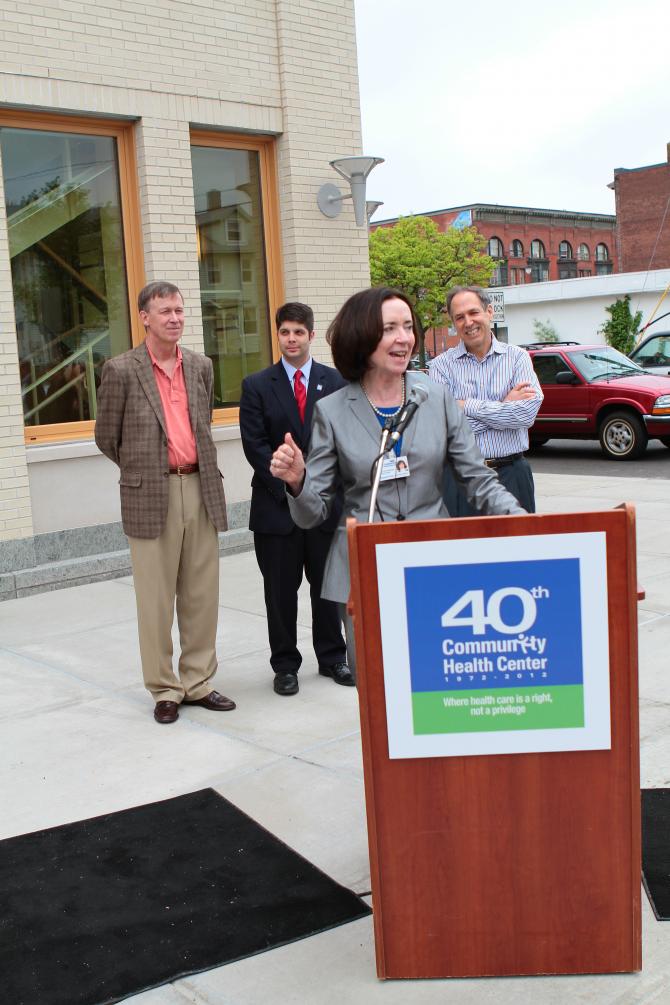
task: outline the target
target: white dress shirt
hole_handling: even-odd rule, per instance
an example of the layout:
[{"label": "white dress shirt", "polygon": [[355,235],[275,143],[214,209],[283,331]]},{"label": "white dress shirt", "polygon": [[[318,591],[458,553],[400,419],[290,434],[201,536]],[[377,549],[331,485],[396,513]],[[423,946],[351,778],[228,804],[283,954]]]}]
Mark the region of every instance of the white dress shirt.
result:
[{"label": "white dress shirt", "polygon": [[285,358],[282,356],[281,361],[289,379],[292,388],[294,389],[294,382],[295,374],[299,368],[303,376],[301,381],[306,391],[307,391],[309,382],[309,376],[311,371],[312,361],[311,355],[307,360],[304,365],[298,368],[287,362]]}]

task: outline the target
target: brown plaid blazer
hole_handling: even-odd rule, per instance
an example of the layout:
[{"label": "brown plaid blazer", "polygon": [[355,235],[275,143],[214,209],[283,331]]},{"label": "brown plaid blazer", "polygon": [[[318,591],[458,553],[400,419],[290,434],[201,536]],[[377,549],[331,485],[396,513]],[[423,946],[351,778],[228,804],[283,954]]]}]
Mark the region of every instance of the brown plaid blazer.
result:
[{"label": "brown plaid blazer", "polygon": [[[101,383],[98,393],[95,441],[101,451],[119,466],[123,531],[130,537],[153,538],[160,536],[167,516],[169,471],[165,419],[151,361],[146,346],[142,345],[107,361],[103,367]],[[216,450],[211,433],[211,414],[213,379],[212,361],[205,356],[182,347],[183,367],[191,424],[196,443],[203,500],[210,519],[218,531],[227,529],[226,506],[221,473],[218,468]]]}]

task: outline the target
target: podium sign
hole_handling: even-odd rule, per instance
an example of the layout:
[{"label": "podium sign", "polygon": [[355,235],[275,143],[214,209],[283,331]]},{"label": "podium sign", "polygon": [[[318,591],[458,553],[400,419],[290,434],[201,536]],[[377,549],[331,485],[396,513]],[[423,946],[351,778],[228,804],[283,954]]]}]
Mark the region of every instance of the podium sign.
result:
[{"label": "podium sign", "polygon": [[377,971],[381,978],[450,977],[627,972],[641,967],[639,742],[637,712],[637,589],[634,510],[628,507],[607,511],[348,525]]},{"label": "podium sign", "polygon": [[605,534],[599,533],[381,544],[376,549],[389,752],[391,758],[604,749],[610,748],[608,618]]}]

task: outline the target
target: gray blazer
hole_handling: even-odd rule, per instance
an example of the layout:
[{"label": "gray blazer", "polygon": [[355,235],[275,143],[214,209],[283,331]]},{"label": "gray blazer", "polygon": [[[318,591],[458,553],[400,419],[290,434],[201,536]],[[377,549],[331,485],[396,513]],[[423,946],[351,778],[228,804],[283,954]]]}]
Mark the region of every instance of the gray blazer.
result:
[{"label": "gray blazer", "polygon": [[[305,482],[299,496],[287,498],[291,514],[298,527],[311,528],[326,518],[339,478],[344,488],[344,511],[327,559],[322,590],[322,598],[343,603],[348,600],[349,590],[348,556],[345,523],[348,516],[367,523],[370,498],[370,469],[379,448],[381,427],[359,383],[352,383],[318,402],[315,408]],[[443,472],[446,462],[450,463],[471,504],[488,514],[525,514],[515,499],[503,488],[494,472],[484,464],[467,420],[446,386],[433,384],[423,374],[407,373],[407,394],[419,382],[427,389],[428,397],[420,406],[402,437],[402,454],[408,457],[410,477],[380,483],[378,504],[386,522],[399,517],[417,520],[449,517],[442,495]]]}]

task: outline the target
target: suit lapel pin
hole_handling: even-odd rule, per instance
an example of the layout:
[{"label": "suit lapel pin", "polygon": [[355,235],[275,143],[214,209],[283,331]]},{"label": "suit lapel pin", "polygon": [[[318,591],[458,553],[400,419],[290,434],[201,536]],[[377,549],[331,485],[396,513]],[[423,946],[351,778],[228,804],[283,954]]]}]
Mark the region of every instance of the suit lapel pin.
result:
[{"label": "suit lapel pin", "polygon": [[317,391],[321,391],[323,389],[321,384],[318,384],[316,388]]}]

